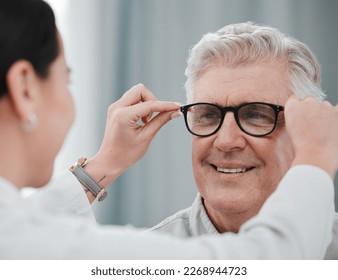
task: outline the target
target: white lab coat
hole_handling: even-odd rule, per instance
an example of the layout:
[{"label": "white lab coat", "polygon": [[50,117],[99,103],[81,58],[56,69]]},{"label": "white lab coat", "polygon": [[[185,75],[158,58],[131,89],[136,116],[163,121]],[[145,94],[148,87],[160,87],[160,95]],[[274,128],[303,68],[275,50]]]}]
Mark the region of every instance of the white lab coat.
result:
[{"label": "white lab coat", "polygon": [[179,239],[163,235],[141,232],[134,228],[114,226],[100,226],[96,225],[88,202],[82,188],[72,174],[65,175],[61,181],[56,181],[32,199],[23,199],[16,187],[0,178],[0,259],[322,259],[330,241],[334,214],[333,193],[333,182],[327,173],[316,167],[303,165],[291,168],[276,190],[268,199],[257,216],[245,223],[238,234],[227,233],[217,236],[207,236],[199,238]]},{"label": "white lab coat", "polygon": [[[209,217],[203,204],[203,200],[200,194],[198,193],[191,207],[181,210],[167,218],[148,230],[154,232],[162,234],[169,234],[176,237],[187,238],[196,237],[208,234],[211,235],[218,235],[220,234],[213,224]],[[335,213],[334,224],[332,230],[332,240],[330,244],[327,249],[324,259],[330,259],[338,260],[338,212]]]}]

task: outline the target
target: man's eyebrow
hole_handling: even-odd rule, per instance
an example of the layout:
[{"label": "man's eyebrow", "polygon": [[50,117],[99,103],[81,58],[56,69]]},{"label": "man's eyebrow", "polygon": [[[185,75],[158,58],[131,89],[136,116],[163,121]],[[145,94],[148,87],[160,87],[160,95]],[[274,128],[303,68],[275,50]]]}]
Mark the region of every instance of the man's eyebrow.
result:
[{"label": "man's eyebrow", "polygon": [[243,101],[241,102],[237,102],[230,105],[229,104],[225,106],[225,105],[218,102],[212,102],[212,104],[214,104],[218,106],[223,108],[224,107],[237,107],[247,103],[255,102],[253,101]]}]

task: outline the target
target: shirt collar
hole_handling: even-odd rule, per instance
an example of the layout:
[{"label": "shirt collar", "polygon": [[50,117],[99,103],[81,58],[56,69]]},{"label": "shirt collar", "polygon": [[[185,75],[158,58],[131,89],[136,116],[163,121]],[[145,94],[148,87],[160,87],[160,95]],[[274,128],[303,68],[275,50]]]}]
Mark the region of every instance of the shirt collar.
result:
[{"label": "shirt collar", "polygon": [[205,234],[220,234],[210,220],[207,214],[203,204],[202,198],[199,193],[198,193],[196,198],[192,205],[192,207],[189,215],[190,227],[190,231],[192,236],[199,236]]}]

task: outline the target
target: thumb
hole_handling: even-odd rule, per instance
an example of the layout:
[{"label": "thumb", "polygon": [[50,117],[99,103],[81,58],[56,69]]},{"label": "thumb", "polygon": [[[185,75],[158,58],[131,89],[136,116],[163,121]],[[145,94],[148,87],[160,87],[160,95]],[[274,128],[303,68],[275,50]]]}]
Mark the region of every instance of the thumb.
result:
[{"label": "thumb", "polygon": [[147,129],[149,134],[153,137],[154,137],[157,132],[167,123],[171,120],[178,117],[182,116],[182,113],[181,112],[176,110],[177,111],[162,112],[157,115],[146,125],[146,129]]}]

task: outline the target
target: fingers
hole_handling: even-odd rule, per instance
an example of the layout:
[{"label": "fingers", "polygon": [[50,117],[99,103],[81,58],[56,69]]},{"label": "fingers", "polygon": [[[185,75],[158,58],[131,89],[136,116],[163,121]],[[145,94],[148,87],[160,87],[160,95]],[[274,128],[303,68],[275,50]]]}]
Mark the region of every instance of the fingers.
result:
[{"label": "fingers", "polygon": [[302,116],[305,117],[312,110],[319,110],[319,108],[323,107],[330,108],[328,107],[333,107],[331,103],[327,101],[319,101],[315,98],[312,96],[308,96],[303,99],[295,95],[291,95],[288,99],[285,105],[285,113],[287,118],[289,114],[297,114],[293,111],[297,110],[295,111],[303,112],[298,114],[306,114],[305,115]]},{"label": "fingers", "polygon": [[285,105],[286,111],[298,110],[301,108],[304,110],[310,110],[314,108],[318,108],[323,107],[328,109],[336,106],[332,105],[329,101],[319,101],[315,98],[312,96],[308,96],[303,99],[303,100],[297,96],[295,95],[291,95],[293,96],[290,96]]},{"label": "fingers", "polygon": [[[153,137],[163,125],[173,118],[181,116],[179,109],[183,105],[177,102],[159,101],[144,85],[140,84],[133,87],[129,90],[116,102],[110,106],[109,111],[108,119],[119,119],[121,126],[124,122],[125,128],[136,129],[133,133],[137,131],[143,135],[144,135],[145,139],[149,139]],[[138,123],[141,119],[144,125],[144,127]]]},{"label": "fingers", "polygon": [[291,95],[288,99],[285,105],[285,107],[291,106],[290,105],[290,104],[294,104],[300,101],[301,101],[300,97],[299,97],[296,95]]},{"label": "fingers", "polygon": [[288,100],[285,106],[285,119],[286,129],[290,139],[295,155],[293,165],[298,164],[312,164],[319,167],[328,172],[328,173],[333,179],[338,165],[338,127],[335,125],[338,121],[338,105],[333,106],[329,101],[318,102],[314,97],[307,97],[302,100],[292,95]]},{"label": "fingers", "polygon": [[288,99],[285,105],[286,108],[293,106],[299,106],[299,104],[312,103],[317,103],[319,104],[320,102],[312,96],[307,96],[303,99],[296,95],[291,95]]},{"label": "fingers", "polygon": [[137,114],[132,117],[135,122],[141,119],[144,124],[147,124],[151,119],[154,112],[160,112],[174,110],[178,109],[182,104],[177,103],[172,107],[168,107],[164,104],[157,106],[159,104],[155,104],[149,107],[149,104],[145,105],[138,106],[139,102],[141,104],[145,102],[156,101],[157,99],[153,93],[142,84],[138,84],[133,87],[124,94],[121,98],[114,104],[119,107],[124,107],[133,106],[132,112]]},{"label": "fingers", "polygon": [[153,93],[142,84],[138,84],[133,87],[126,92],[121,98],[118,102],[120,106],[125,107],[134,105],[140,102],[150,101],[154,101],[157,100]]},{"label": "fingers", "polygon": [[[131,115],[135,122],[142,118],[152,115],[153,113],[157,113],[170,112],[176,111],[180,108],[181,104],[180,103],[163,101],[147,101],[145,102],[139,103],[131,107],[130,106],[129,114]],[[149,119],[146,121],[148,122],[151,120]]]},{"label": "fingers", "polygon": [[[129,119],[130,123],[134,125],[141,119],[145,125],[143,127],[143,131],[145,138],[152,139],[159,130],[167,123],[172,119],[178,117],[182,115],[179,109],[182,105],[176,102],[158,101],[148,101],[140,103],[135,105],[128,108]],[[151,119],[144,120],[148,116],[150,116],[155,113],[157,113],[157,115]]]},{"label": "fingers", "polygon": [[153,118],[146,128],[150,137],[152,137],[167,123],[171,120],[175,118],[179,117],[183,114],[182,113],[176,110],[177,111],[172,111],[168,112],[160,113],[155,117]]}]

